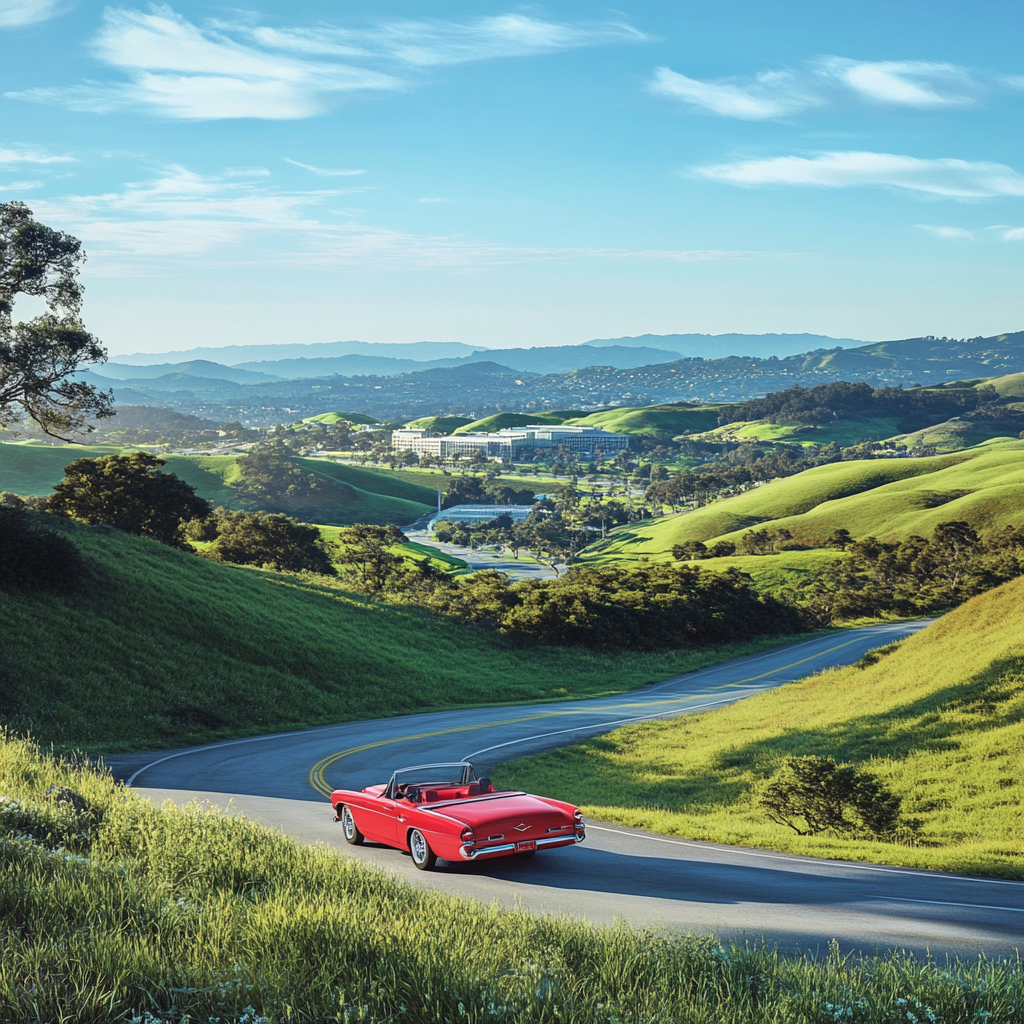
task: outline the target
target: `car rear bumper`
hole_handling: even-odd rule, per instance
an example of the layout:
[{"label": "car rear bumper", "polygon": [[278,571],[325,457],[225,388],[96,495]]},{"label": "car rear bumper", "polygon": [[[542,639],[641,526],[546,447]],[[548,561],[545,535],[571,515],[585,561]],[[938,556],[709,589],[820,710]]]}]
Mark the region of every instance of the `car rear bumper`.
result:
[{"label": "car rear bumper", "polygon": [[[506,843],[494,846],[477,847],[469,842],[460,846],[460,855],[466,860],[474,860],[492,856],[508,855],[516,852],[518,843]],[[577,844],[585,840],[585,828],[579,827],[572,833],[565,835],[538,839],[535,843],[535,849],[546,849]]]}]

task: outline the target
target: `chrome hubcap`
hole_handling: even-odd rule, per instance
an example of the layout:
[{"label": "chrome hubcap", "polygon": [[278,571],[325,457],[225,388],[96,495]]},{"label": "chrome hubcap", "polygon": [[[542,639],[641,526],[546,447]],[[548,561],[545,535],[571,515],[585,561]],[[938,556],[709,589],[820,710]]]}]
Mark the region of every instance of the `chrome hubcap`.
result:
[{"label": "chrome hubcap", "polygon": [[418,831],[414,831],[411,836],[410,841],[410,847],[412,856],[417,863],[421,863],[426,859],[427,853],[427,845],[425,839]]},{"label": "chrome hubcap", "polygon": [[345,807],[342,814],[342,818],[343,830],[346,837],[350,839],[355,835],[355,825],[353,817],[349,809]]}]

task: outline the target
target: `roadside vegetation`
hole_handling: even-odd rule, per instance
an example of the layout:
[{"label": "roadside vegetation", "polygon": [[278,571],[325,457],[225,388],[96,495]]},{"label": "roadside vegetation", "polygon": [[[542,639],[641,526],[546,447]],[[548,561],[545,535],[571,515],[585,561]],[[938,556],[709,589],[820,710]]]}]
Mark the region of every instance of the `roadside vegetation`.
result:
[{"label": "roadside vegetation", "polygon": [[[1024,778],[1024,638],[1019,611],[1024,603],[1024,580],[1017,580],[974,598],[905,642],[878,649],[853,667],[826,672],[711,713],[632,726],[569,748],[506,764],[493,774],[503,784],[582,804],[589,815],[630,826],[698,840],[790,851],[819,857],[857,860],[1017,879],[1024,878]],[[773,819],[764,802],[766,789],[780,780],[794,758],[830,759],[875,779],[899,801],[902,827],[883,841],[868,831],[830,828],[800,836],[793,826]],[[806,819],[796,816],[796,828],[808,832]]]},{"label": "roadside vegetation", "polygon": [[488,907],[409,884],[324,846],[305,847],[251,821],[193,807],[159,809],[80,762],[54,761],[31,745],[8,737],[0,740],[0,919],[5,945],[0,964],[0,1020],[133,1021],[155,1024],[221,1020],[247,1024],[318,1021],[430,1024],[441,1022],[644,1024],[654,1021],[802,1024],[892,1024],[914,1018],[951,1024],[1014,1021],[1024,998],[1024,980],[1018,963],[987,959],[939,964],[907,956],[844,958],[834,949],[827,959],[783,956],[763,946],[721,944],[709,936],[662,934],[621,926],[603,929],[580,921]]}]

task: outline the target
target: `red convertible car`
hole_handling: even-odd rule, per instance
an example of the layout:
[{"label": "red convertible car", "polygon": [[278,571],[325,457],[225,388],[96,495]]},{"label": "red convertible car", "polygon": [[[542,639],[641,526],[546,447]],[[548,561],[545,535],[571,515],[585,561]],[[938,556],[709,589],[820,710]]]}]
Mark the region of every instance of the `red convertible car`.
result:
[{"label": "red convertible car", "polygon": [[586,837],[581,812],[571,804],[514,791],[495,791],[489,778],[477,778],[472,764],[462,763],[418,766],[396,770],[386,784],[372,785],[360,791],[336,790],[329,797],[348,843],[358,845],[366,839],[409,851],[416,868],[429,871],[439,857],[451,863],[511,855],[528,855],[540,850],[579,843]]}]

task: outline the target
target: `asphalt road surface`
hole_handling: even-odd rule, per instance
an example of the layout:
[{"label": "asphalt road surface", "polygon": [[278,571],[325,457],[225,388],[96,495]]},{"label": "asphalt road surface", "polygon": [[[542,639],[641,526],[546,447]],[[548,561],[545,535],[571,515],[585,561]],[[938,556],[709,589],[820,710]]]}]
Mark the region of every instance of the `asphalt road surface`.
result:
[{"label": "asphalt road surface", "polygon": [[532,858],[446,864],[431,873],[418,872],[404,852],[371,844],[358,848],[346,846],[324,795],[339,787],[354,789],[386,780],[396,766],[471,759],[481,774],[500,761],[573,742],[630,722],[711,709],[833,666],[852,663],[869,650],[927,626],[923,622],[875,626],[812,639],[765,654],[747,656],[625,694],[583,701],[473,709],[354,722],[299,732],[227,742],[189,750],[117,758],[109,762],[115,773],[155,800],[205,800],[275,826],[302,841],[330,843],[344,853],[391,870],[412,882],[482,900],[606,922],[621,919],[640,926],[714,932],[724,938],[768,939],[784,949],[823,950],[834,937],[844,950],[908,949],[918,953],[1009,954],[1024,944],[1024,884],[800,857],[657,836],[599,822],[589,822],[587,841],[577,847],[543,852]]}]

